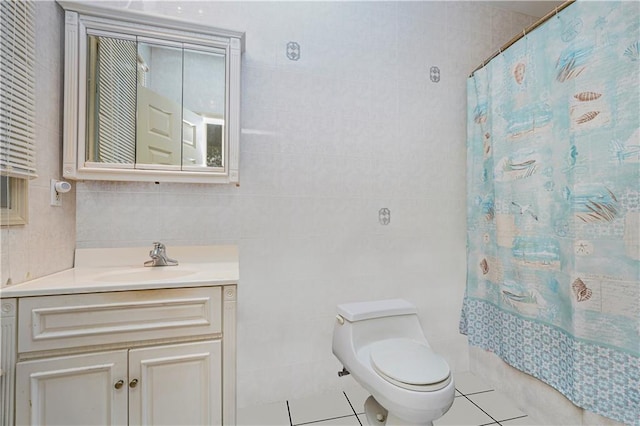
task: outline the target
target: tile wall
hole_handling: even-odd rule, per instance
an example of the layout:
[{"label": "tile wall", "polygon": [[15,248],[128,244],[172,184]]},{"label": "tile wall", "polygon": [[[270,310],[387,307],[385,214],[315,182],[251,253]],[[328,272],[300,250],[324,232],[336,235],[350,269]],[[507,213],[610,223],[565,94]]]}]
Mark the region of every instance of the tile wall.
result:
[{"label": "tile wall", "polygon": [[[243,58],[240,186],[86,182],[77,184],[77,247],[148,246],[157,239],[171,245],[239,243],[240,269],[238,344],[238,406],[284,400],[292,395],[303,397],[342,386],[335,373],[341,368],[331,353],[331,336],[336,303],[401,296],[417,304],[427,336],[435,348],[447,357],[454,369],[467,370],[466,339],[456,331],[465,281],[465,77],[474,67],[534,19],[470,2],[163,2],[132,2],[133,8],[246,32],[246,51]],[[390,224],[381,225],[378,214],[383,207],[390,211]]]},{"label": "tile wall", "polygon": [[[404,297],[417,304],[427,336],[457,371],[468,369],[466,340],[456,332],[465,276],[465,76],[480,62],[534,19],[527,16],[503,11],[478,2],[113,2],[114,7],[129,7],[247,32],[247,49],[244,55],[240,186],[80,182],[64,198],[63,208],[49,207],[49,178],[60,176],[62,89],[62,10],[52,2],[37,2],[37,122],[39,178],[30,185],[30,224],[21,228],[2,229],[2,282],[11,277],[14,283],[71,267],[74,247],[148,246],[158,238],[170,246],[238,243],[241,257],[238,340],[238,402],[240,407],[305,396],[343,387],[335,373],[340,367],[329,350],[336,303],[386,297]],[[299,59],[287,58],[287,43],[299,43]],[[383,226],[378,218],[382,208],[388,209],[390,222]]]},{"label": "tile wall", "polygon": [[62,31],[64,16],[61,8],[54,1],[35,1],[35,34],[36,40],[35,63],[35,98],[36,114],[35,121],[37,178],[29,182],[28,209],[28,224],[24,226],[4,227],[0,228],[0,287],[4,287],[9,279],[14,284],[73,267],[73,256],[76,243],[75,230],[76,207],[75,192],[75,185],[70,192],[62,196],[63,205],[59,207],[50,207],[50,179],[61,179],[63,61],[63,35]]}]

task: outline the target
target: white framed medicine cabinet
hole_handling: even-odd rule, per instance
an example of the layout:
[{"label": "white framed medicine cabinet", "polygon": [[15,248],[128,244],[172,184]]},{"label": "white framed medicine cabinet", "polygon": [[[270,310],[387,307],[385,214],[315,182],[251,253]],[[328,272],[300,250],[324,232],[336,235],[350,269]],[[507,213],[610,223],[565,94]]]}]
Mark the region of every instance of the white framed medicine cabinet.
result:
[{"label": "white framed medicine cabinet", "polygon": [[238,183],[240,123],[240,88],[241,56],[244,49],[244,33],[216,28],[137,11],[104,7],[95,3],[58,0],[65,11],[65,40],[63,177],[77,180],[144,181],[208,183]]}]

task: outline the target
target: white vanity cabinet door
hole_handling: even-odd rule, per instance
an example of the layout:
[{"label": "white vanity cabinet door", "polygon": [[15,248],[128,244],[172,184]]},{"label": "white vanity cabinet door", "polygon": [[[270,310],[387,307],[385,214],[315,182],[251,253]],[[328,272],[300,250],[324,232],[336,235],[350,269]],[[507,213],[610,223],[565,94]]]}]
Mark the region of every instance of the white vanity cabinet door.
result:
[{"label": "white vanity cabinet door", "polygon": [[127,425],[127,349],[108,352],[58,357],[17,363],[16,368],[16,425]]},{"label": "white vanity cabinet door", "polygon": [[211,341],[132,349],[129,354],[129,425],[220,425],[222,421],[221,405],[222,395],[222,381],[221,368],[222,362],[221,341]]}]

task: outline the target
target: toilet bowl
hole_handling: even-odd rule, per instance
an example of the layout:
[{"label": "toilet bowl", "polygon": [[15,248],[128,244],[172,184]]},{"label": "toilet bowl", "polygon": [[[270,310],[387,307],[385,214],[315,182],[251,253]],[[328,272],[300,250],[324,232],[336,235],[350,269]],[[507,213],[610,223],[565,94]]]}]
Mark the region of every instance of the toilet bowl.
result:
[{"label": "toilet bowl", "polygon": [[450,370],[446,361],[432,350],[422,331],[415,306],[402,299],[386,300],[343,304],[338,306],[332,346],[333,353],[357,382],[371,394],[365,405],[365,412],[370,425],[432,425],[433,421],[446,413],[453,403],[455,390]]}]

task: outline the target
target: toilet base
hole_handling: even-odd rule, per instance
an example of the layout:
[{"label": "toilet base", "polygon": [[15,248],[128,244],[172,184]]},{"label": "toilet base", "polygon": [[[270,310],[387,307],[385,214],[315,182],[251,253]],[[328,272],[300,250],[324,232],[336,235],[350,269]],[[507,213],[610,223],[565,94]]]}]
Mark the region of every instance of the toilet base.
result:
[{"label": "toilet base", "polygon": [[433,422],[418,423],[420,424],[412,423],[410,424],[405,421],[398,418],[392,414],[377,402],[373,396],[369,396],[365,402],[364,407],[367,420],[370,426],[433,426]]}]

